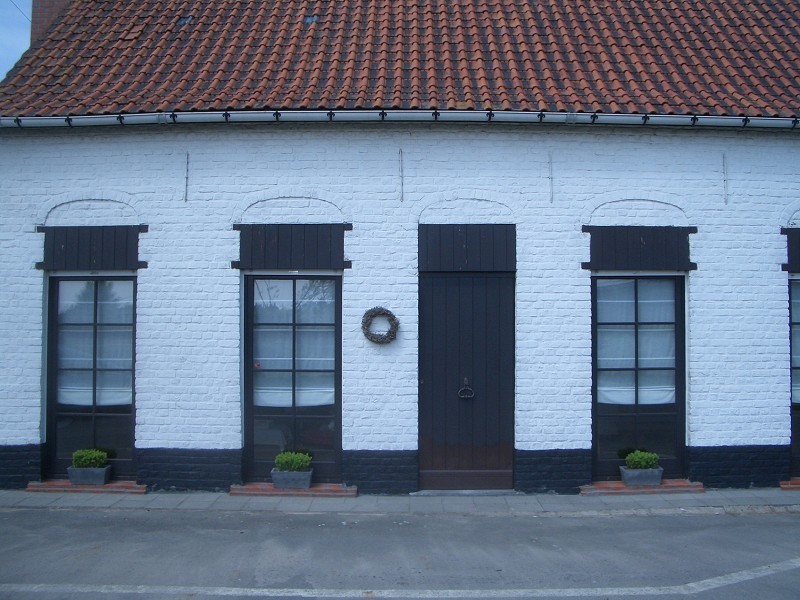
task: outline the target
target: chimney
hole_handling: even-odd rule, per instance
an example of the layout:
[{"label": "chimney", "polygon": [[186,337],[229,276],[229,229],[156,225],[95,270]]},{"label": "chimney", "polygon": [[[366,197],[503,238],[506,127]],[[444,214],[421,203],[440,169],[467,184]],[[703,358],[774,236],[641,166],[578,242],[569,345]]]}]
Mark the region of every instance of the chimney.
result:
[{"label": "chimney", "polygon": [[42,37],[49,27],[64,10],[71,0],[32,0],[31,30],[31,42],[32,44]]}]

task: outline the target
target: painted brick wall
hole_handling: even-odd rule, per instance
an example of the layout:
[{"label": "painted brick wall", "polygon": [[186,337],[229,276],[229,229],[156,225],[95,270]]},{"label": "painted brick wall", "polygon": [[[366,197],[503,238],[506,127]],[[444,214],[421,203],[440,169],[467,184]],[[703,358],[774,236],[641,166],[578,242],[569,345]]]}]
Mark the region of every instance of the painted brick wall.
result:
[{"label": "painted brick wall", "polygon": [[[417,422],[417,223],[515,222],[518,241],[517,299],[516,448],[522,451],[591,448],[591,326],[589,273],[579,267],[588,258],[589,236],[581,232],[581,225],[692,225],[691,258],[699,267],[688,278],[688,442],[697,446],[789,444],[789,369],[787,277],[779,267],[785,260],[785,239],[779,232],[800,212],[800,150],[794,134],[624,129],[425,126],[412,127],[300,126],[295,125],[35,131],[1,131],[0,307],[0,445],[40,443],[43,275],[32,266],[42,257],[42,235],[34,232],[37,224],[147,224],[150,232],[140,235],[140,259],[150,263],[138,276],[137,373],[137,447],[231,450],[241,447],[241,278],[229,261],[237,259],[238,234],[230,228],[236,222],[353,222],[345,240],[345,255],[354,265],[343,277],[343,446],[350,451],[416,450]],[[374,346],[360,334],[361,315],[376,304],[389,307],[401,321],[397,342],[387,346]]]}]

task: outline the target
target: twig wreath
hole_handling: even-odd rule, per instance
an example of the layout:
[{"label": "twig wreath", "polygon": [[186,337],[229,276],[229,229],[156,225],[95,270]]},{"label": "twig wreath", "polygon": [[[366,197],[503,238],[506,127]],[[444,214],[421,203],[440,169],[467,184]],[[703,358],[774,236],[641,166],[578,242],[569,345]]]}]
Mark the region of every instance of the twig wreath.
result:
[{"label": "twig wreath", "polygon": [[[363,334],[369,341],[379,344],[388,344],[395,340],[399,326],[399,321],[391,311],[382,307],[375,307],[365,312],[361,325]],[[389,323],[389,330],[384,333],[376,333],[371,330],[374,319],[380,317],[386,318]]]}]

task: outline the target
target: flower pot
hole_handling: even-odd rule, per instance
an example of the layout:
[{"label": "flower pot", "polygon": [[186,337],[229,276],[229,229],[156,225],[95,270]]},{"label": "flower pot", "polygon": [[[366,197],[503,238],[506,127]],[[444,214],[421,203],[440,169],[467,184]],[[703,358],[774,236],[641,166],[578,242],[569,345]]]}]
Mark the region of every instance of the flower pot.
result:
[{"label": "flower pot", "polygon": [[68,474],[70,483],[74,485],[102,485],[108,483],[110,478],[111,464],[105,467],[99,468],[86,468],[68,467]]},{"label": "flower pot", "polygon": [[272,482],[275,488],[284,489],[310,489],[313,469],[306,471],[279,471],[274,468],[271,471]]},{"label": "flower pot", "polygon": [[663,467],[659,467],[655,469],[631,469],[620,466],[620,471],[623,483],[627,486],[645,486],[660,485],[663,473]]}]

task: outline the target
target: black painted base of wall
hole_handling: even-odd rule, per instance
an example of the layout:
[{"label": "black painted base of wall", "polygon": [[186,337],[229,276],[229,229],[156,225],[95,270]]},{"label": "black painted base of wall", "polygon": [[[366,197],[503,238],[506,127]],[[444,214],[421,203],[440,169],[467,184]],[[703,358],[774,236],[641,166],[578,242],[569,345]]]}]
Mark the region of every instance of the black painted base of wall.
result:
[{"label": "black painted base of wall", "polygon": [[38,444],[28,445],[0,446],[0,489],[21,489],[26,487],[30,481],[41,481],[42,446]]},{"label": "black painted base of wall", "polygon": [[146,485],[150,489],[228,491],[232,484],[242,484],[242,449],[230,450],[162,449],[137,449],[136,454],[138,465],[138,483]]},{"label": "black painted base of wall", "polygon": [[566,450],[562,449],[537,451],[515,450],[514,485],[516,490],[531,493],[540,493],[553,492],[563,494],[577,494],[580,486],[592,482],[592,450]]},{"label": "black painted base of wall", "polygon": [[709,488],[722,488],[777,487],[781,481],[790,479],[791,455],[790,446],[732,446],[710,447],[687,447],[689,468],[688,476],[690,480],[700,482]]},{"label": "black painted base of wall", "polygon": [[418,451],[385,451],[363,450],[361,451],[342,451],[342,479],[345,484],[358,486],[359,493],[372,494],[405,494],[418,490]]}]

